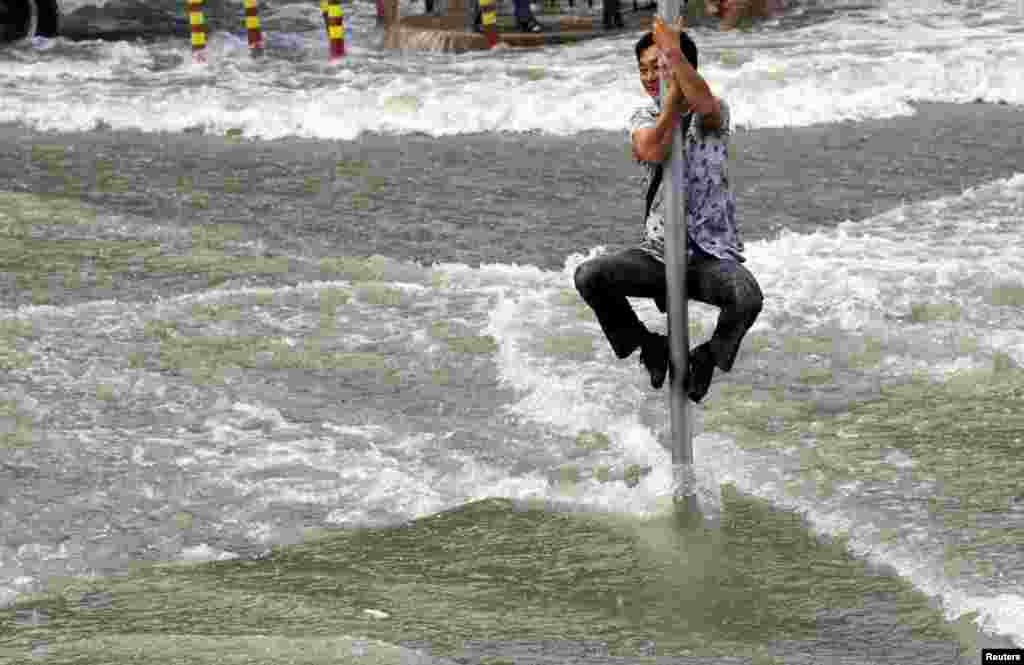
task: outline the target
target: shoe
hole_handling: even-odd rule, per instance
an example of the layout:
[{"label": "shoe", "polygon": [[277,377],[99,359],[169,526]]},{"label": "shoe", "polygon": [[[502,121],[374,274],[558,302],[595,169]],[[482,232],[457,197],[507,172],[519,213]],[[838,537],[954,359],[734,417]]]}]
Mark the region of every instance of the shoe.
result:
[{"label": "shoe", "polygon": [[529,20],[518,22],[519,31],[526,33],[539,33],[544,32],[543,26],[532,16]]},{"label": "shoe", "polygon": [[695,403],[700,403],[708,391],[711,383],[715,365],[713,355],[707,344],[702,344],[691,352],[689,360],[690,364],[686,387],[689,398]]},{"label": "shoe", "polygon": [[641,344],[640,362],[649,371],[651,384],[654,389],[660,389],[664,383],[669,364],[669,349],[667,336],[650,332],[647,337]]}]

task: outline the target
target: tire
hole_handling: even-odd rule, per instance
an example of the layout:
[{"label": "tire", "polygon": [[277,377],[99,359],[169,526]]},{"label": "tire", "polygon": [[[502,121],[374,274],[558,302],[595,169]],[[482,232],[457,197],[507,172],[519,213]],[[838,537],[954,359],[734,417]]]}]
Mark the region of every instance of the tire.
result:
[{"label": "tire", "polygon": [[57,35],[59,26],[59,8],[57,0],[0,0],[0,43],[10,43],[37,36],[53,37]]}]

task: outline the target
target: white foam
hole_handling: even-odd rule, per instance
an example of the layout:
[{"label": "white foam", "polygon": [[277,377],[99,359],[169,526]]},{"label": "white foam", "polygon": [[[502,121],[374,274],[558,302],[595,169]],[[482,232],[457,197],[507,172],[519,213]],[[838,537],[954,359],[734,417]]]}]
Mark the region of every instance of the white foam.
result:
[{"label": "white foam", "polygon": [[[311,32],[291,35],[281,47],[301,56],[297,60],[268,60],[253,66],[242,39],[227,33],[211,33],[208,65],[192,66],[186,40],[140,44],[85,43],[27,53],[3,65],[0,84],[7,84],[0,122],[18,122],[46,131],[83,131],[101,124],[118,129],[177,132],[199,127],[216,134],[241,128],[246,136],[270,139],[288,136],[350,140],[364,132],[423,133],[436,136],[475,132],[543,132],[566,136],[589,130],[623,131],[632,108],[647,101],[635,72],[634,34],[534,52],[513,49],[460,55],[378,50],[371,5],[354,5],[345,18],[357,30],[347,56],[340,65],[325,65],[323,37],[309,10]],[[908,115],[914,100],[961,102],[977,99],[1024,104],[1024,89],[1020,85],[1024,48],[1013,28],[1017,24],[1011,0],[990,4],[994,12],[992,20],[926,10],[915,0],[901,0],[798,30],[727,34],[698,28],[694,33],[702,50],[701,69],[713,91],[731,101],[735,123],[750,127],[776,127]],[[173,69],[157,68],[171,54],[182,63]]]},{"label": "white foam", "polygon": [[[1024,245],[1020,201],[1024,178],[1018,175],[951,196],[894,210],[831,230],[805,234],[789,233],[748,245],[748,264],[770,298],[758,326],[762,330],[811,334],[822,329],[882,333],[889,343],[906,345],[904,355],[888,354],[880,371],[904,376],[918,369],[940,374],[990,364],[989,354],[997,350],[1018,358],[1024,349],[1024,337],[1015,321],[1020,309],[987,303],[989,287],[1006,282],[1024,286],[1024,265],[1017,249]],[[573,486],[540,488],[522,498],[538,498],[641,516],[659,513],[671,488],[669,453],[662,447],[666,428],[663,396],[650,394],[644,373],[634,362],[615,360],[596,322],[577,318],[571,305],[557,304],[559,290],[569,286],[576,265],[599,252],[596,248],[587,255],[573,254],[559,274],[505,273],[510,282],[491,310],[487,330],[498,342],[497,358],[501,379],[518,394],[508,412],[564,436],[545,451],[556,456],[581,429],[598,430],[608,435],[610,447],[571,461],[581,468],[606,463],[651,465],[652,472],[631,489],[620,483],[602,483],[591,475]],[[977,611],[979,628],[1024,642],[1024,592],[1010,580],[978,587],[976,582],[947,576],[925,518],[916,517],[899,544],[880,537],[886,516],[842,501],[842,491],[833,502],[807,492],[794,497],[784,491],[787,479],[777,458],[748,453],[714,432],[704,432],[694,439],[699,484],[705,493],[727,481],[776,505],[801,511],[823,535],[850,535],[853,553],[891,567],[926,593],[940,598],[947,618],[955,619]],[[570,360],[553,357],[543,346],[546,335],[592,335],[594,349]],[[915,304],[958,305],[962,314],[955,321],[910,319]],[[915,461],[901,451],[890,451],[884,461],[927,491],[928,479],[918,478]],[[945,339],[949,331],[976,339],[983,353],[964,354]],[[661,326],[662,319],[647,302],[637,302],[640,318]]]},{"label": "white foam", "polygon": [[18,591],[10,587],[0,585],[0,608],[10,607],[15,602],[18,595]]},{"label": "white foam", "polygon": [[193,547],[183,549],[181,553],[181,558],[186,561],[193,562],[218,561],[228,560],[238,558],[238,555],[228,551],[212,547],[206,544],[201,544]]},{"label": "white foam", "polygon": [[[188,429],[122,434],[127,455],[144,472],[170,440],[189,453],[172,452],[191,478],[241,496],[227,518],[244,522],[250,537],[268,542],[277,537],[276,526],[249,517],[272,504],[326,506],[331,524],[362,524],[418,517],[488,496],[548,500],[639,515],[659,514],[671,486],[668,452],[662,448],[666,408],[661,396],[653,396],[638,365],[614,359],[595,321],[576,315],[576,302],[563,296],[583,255],[572,255],[559,272],[505,263],[472,268],[452,263],[433,268],[444,278],[428,288],[430,270],[387,266],[384,282],[413,285],[418,299],[434,297],[445,306],[444,321],[498,341],[494,355],[454,359],[482,373],[496,364],[499,378],[517,394],[508,409],[469,424],[457,417],[428,432],[429,424],[396,414],[336,414],[320,427],[288,418],[284,407],[234,395],[231,388],[189,385],[174,378],[140,372],[136,381],[110,373],[112,342],[135,341],[147,322],[158,317],[201,328],[190,307],[198,303],[249,305],[250,296],[270,296],[287,304],[262,304],[260,317],[240,317],[238,334],[266,334],[266,328],[287,331],[289,339],[300,340],[315,324],[319,290],[350,282],[322,282],[270,289],[224,289],[149,303],[91,303],[61,308],[23,308],[9,315],[32,323],[41,338],[31,340],[40,355],[31,375],[40,385],[60,385],[76,402],[99,382],[111,382],[123,396],[144,377],[148,383],[139,393],[190,416]],[[749,264],[770,299],[758,327],[810,334],[832,324],[852,332],[888,328],[909,347],[905,357],[893,354],[887,371],[902,372],[915,365],[949,369],[983,363],[984,358],[942,356],[942,346],[930,345],[931,328],[947,326],[978,338],[979,348],[998,349],[1022,359],[1024,338],[1004,325],[1000,308],[985,303],[986,288],[997,279],[1024,283],[1024,265],[1016,254],[1024,239],[1019,219],[1024,177],[1018,176],[951,197],[898,209],[826,232],[793,234],[749,244]],[[961,588],[913,564],[916,556],[867,539],[858,542],[865,555],[899,566],[914,583],[942,595],[951,612],[962,613],[981,606],[984,618],[1003,631],[1020,635],[1016,589],[1004,589],[1010,601],[1000,610],[996,598]],[[695,439],[700,485],[706,490],[726,481],[788,506],[770,469],[708,431]],[[422,353],[405,342],[430,326],[436,313],[370,305],[355,298],[348,306],[358,313],[339,330],[339,337],[373,328],[402,362],[427,364]],[[591,469],[604,464],[650,466],[653,470],[632,489],[621,482],[601,483],[593,474],[571,488],[548,484],[548,472],[563,463]],[[887,315],[906,316],[915,303],[957,303],[964,312],[959,322],[923,325],[888,322]],[[551,335],[591,339],[594,347],[568,360],[546,350],[545,339]],[[82,432],[68,449],[84,455],[119,435],[101,427]],[[569,456],[578,432],[597,429],[609,436],[609,448]],[[831,534],[851,523],[847,512],[809,505],[813,520]],[[508,427],[500,452],[484,446],[507,415],[521,419],[524,428]],[[18,406],[38,413],[40,401],[12,387]],[[637,303],[641,316],[657,327],[664,321],[649,302]],[[219,557],[224,553],[207,546],[182,553],[185,558]],[[694,307],[695,319],[710,329],[715,313]],[[546,460],[516,476],[509,470],[516,462],[529,463]],[[468,443],[457,444],[453,432],[469,427]],[[889,460],[898,468],[909,462],[895,455]]]},{"label": "white foam", "polygon": [[732,449],[731,455],[743,468],[758,468],[763,479],[752,482],[750,477],[739,474],[733,480],[740,490],[768,500],[775,505],[795,510],[804,515],[819,533],[830,537],[841,535],[848,537],[851,552],[858,556],[892,568],[926,594],[940,598],[945,617],[951,621],[973,612],[979,613],[974,622],[981,629],[990,633],[1009,636],[1016,644],[1024,646],[1024,589],[1008,593],[984,593],[976,589],[966,589],[943,572],[942,558],[928,534],[921,531],[911,535],[900,543],[882,541],[874,514],[862,508],[854,512],[841,508],[836,502],[808,496],[795,497],[781,490],[784,484],[783,475],[774,470],[779,465],[741,450],[724,440],[719,440],[718,445]]},{"label": "white foam", "polygon": [[332,423],[323,423],[324,428],[341,434],[356,436],[362,438],[370,439],[381,436],[388,432],[388,428],[378,425],[367,425],[359,426],[339,425]]},{"label": "white foam", "polygon": [[[1016,249],[1024,244],[1024,230],[1019,223],[1019,197],[1024,185],[1024,177],[1019,175],[969,190],[959,195],[907,206],[858,222],[843,223],[835,229],[803,234],[784,232],[776,239],[748,243],[749,265],[770,297],[757,326],[770,328],[794,317],[812,328],[834,325],[853,332],[889,330],[892,318],[903,319],[901,334],[913,335],[915,328],[924,339],[941,329],[976,336],[981,344],[1024,360],[1024,331],[1013,325],[1014,308],[990,303],[991,290],[1002,284],[1024,286],[1024,266]],[[914,324],[915,307],[936,306],[951,308],[953,318],[947,321],[941,313]],[[929,358],[930,362],[945,363],[948,370],[963,368],[964,358]]]},{"label": "white foam", "polygon": [[[536,358],[536,348],[528,339],[531,325],[546,326],[543,295],[535,292],[499,304],[492,317],[491,329],[501,344],[500,358],[503,379],[523,394],[511,410],[530,420],[540,422],[570,436],[581,429],[600,429],[613,441],[610,459],[650,464],[653,471],[632,488],[620,483],[603,483],[591,477],[568,488],[546,487],[513,497],[547,499],[577,507],[627,513],[643,518],[665,511],[665,497],[671,493],[670,459],[659,438],[664,433],[639,422],[636,416],[654,403],[663,418],[662,400],[642,397],[636,385],[639,381],[636,366],[624,369],[605,353],[599,377],[585,364],[575,363],[573,376],[566,378]],[[777,461],[744,451],[724,437],[706,432],[693,440],[700,492],[713,512],[719,485],[732,482],[741,490],[803,513],[820,533],[830,536],[849,535],[853,554],[891,567],[926,593],[941,598],[946,617],[952,620],[977,611],[977,625],[986,631],[1009,636],[1024,645],[1024,594],[1012,592],[997,594],[965,589],[942,572],[942,562],[933,556],[935,549],[927,533],[908,534],[902,547],[879,539],[878,517],[863,509],[851,511],[849,507],[807,496],[793,496],[783,491],[787,481]],[[900,451],[892,451],[885,460],[898,469],[913,469],[916,463]],[[524,311],[532,313],[527,325]]]}]

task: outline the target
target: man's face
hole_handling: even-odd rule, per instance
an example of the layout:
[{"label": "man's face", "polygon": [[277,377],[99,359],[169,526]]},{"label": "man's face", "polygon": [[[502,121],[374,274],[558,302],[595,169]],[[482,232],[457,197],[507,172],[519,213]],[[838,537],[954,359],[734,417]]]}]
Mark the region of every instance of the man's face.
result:
[{"label": "man's face", "polygon": [[[660,80],[658,62],[658,57],[659,49],[652,45],[642,52],[640,59],[639,68],[642,84],[645,90],[653,99],[660,99]],[[689,104],[684,95],[681,95],[681,107],[684,112],[690,110]]]},{"label": "man's face", "polygon": [[639,69],[642,84],[646,92],[653,98],[658,98],[660,93],[660,84],[658,62],[658,48],[652,45],[643,51],[640,56]]}]

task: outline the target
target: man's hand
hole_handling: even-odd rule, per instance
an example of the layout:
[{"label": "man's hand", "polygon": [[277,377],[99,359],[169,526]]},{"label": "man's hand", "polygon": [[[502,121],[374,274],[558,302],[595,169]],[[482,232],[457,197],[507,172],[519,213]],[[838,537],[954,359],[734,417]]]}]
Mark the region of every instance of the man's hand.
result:
[{"label": "man's hand", "polygon": [[666,89],[665,108],[674,113],[681,112],[685,98],[679,85],[674,76],[670,75],[666,81]]},{"label": "man's hand", "polygon": [[666,94],[662,102],[660,111],[655,127],[638,128],[633,133],[633,156],[638,160],[654,162],[662,162],[668,157],[672,143],[674,126],[678,122],[684,103],[684,97],[678,85],[674,81],[668,80]]},{"label": "man's hand", "polygon": [[653,37],[655,44],[662,53],[666,54],[673,49],[679,50],[680,46],[680,35],[682,31],[686,26],[686,19],[682,16],[677,17],[671,24],[663,21],[660,16],[655,18],[654,24]]},{"label": "man's hand", "polygon": [[695,69],[683,56],[679,43],[681,31],[677,25],[669,25],[658,17],[655,21],[653,39],[660,52],[659,61],[667,61],[663,66],[670,66],[674,79],[682,90],[690,109],[704,115],[718,114],[719,110],[718,104],[706,82]]}]

